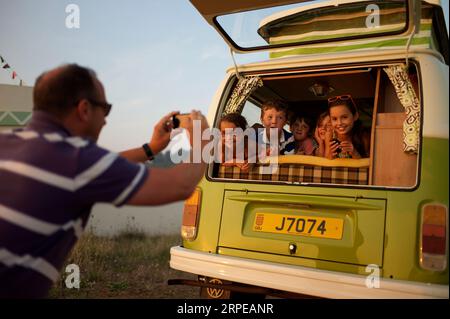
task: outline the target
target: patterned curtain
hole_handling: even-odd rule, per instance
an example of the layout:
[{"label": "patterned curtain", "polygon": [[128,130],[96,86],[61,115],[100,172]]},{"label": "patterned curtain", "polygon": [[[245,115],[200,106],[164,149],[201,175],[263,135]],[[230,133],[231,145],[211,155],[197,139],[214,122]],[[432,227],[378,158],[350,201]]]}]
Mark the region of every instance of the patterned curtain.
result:
[{"label": "patterned curtain", "polygon": [[240,78],[233,91],[232,94],[227,103],[223,115],[231,113],[241,113],[244,105],[247,99],[255,89],[263,86],[263,80],[259,77],[256,76],[252,77],[244,77]]},{"label": "patterned curtain", "polygon": [[405,65],[395,65],[384,68],[384,70],[395,88],[397,96],[405,109],[406,118],[403,124],[403,148],[404,152],[417,155],[419,142],[420,120],[420,104],[410,80]]}]

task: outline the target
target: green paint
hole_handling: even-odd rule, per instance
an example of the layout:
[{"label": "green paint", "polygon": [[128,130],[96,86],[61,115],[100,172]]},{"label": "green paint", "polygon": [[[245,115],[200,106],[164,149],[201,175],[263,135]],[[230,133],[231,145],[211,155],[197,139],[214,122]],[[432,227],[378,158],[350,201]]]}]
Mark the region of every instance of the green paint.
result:
[{"label": "green paint", "polygon": [[[270,52],[270,58],[277,58],[285,56],[297,55],[308,54],[315,54],[337,52],[349,51],[354,50],[374,48],[383,48],[393,46],[405,46],[408,40],[406,39],[392,39],[388,40],[376,41],[375,42],[359,44],[343,46],[338,46],[318,47],[314,48],[310,47],[306,47],[293,49],[280,52]],[[430,44],[430,39],[428,36],[423,38],[414,38],[411,45]]]},{"label": "green paint", "polygon": [[[421,205],[428,202],[438,202],[448,206],[449,176],[448,166],[449,158],[448,139],[423,138],[421,175],[419,187],[415,191],[403,190],[353,189],[342,187],[317,187],[259,184],[210,182],[204,179],[200,184],[202,191],[202,203],[199,222],[198,236],[196,240],[183,242],[184,248],[246,258],[334,271],[364,275],[364,265],[371,263],[382,265],[382,274],[383,278],[442,284],[448,284],[448,270],[439,273],[422,270],[419,265],[419,226]],[[316,213],[328,216],[345,216],[343,240],[324,239],[260,233],[253,232],[251,228],[255,212],[263,208],[275,213],[300,210],[305,213]],[[291,205],[294,197],[309,199],[309,203],[323,203],[323,207],[318,206],[311,209],[280,204],[270,198],[285,199]],[[337,202],[353,202],[358,196],[358,207],[347,210],[341,207],[331,208],[325,205],[334,203],[331,197],[335,197]],[[295,257],[290,256],[286,246],[292,241],[298,242],[299,255]],[[267,204],[262,201],[246,202],[241,199],[250,194],[255,194],[254,198],[267,198]]]},{"label": "green paint", "polygon": [[[348,37],[353,36],[361,36],[361,33],[354,32],[352,33],[335,34],[331,34],[320,36],[311,36],[294,38],[282,40],[278,40],[270,41],[270,44],[281,44],[301,42],[311,41],[326,40]],[[429,24],[423,24],[421,27],[421,31],[427,31],[431,30],[432,26],[431,23]],[[377,31],[372,31],[374,32],[364,32],[364,35],[369,35],[378,34],[381,32]],[[393,30],[383,30],[383,32],[392,32],[397,30],[395,29],[391,29]]]}]

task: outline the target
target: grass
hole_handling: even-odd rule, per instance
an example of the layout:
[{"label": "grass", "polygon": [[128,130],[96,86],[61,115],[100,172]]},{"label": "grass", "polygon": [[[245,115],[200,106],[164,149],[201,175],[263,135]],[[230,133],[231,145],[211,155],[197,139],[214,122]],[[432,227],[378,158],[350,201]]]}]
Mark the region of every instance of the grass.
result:
[{"label": "grass", "polygon": [[[186,299],[199,298],[199,288],[186,286],[167,286],[167,280],[174,278],[196,279],[195,275],[185,273],[174,270],[169,267],[170,247],[180,244],[181,240],[178,235],[149,236],[138,232],[128,231],[114,237],[99,237],[89,233],[85,233],[74,248],[62,269],[60,277],[50,292],[49,298],[177,298]],[[79,266],[80,272],[80,288],[66,288],[65,279],[69,274],[64,272],[67,264],[75,264]]]}]

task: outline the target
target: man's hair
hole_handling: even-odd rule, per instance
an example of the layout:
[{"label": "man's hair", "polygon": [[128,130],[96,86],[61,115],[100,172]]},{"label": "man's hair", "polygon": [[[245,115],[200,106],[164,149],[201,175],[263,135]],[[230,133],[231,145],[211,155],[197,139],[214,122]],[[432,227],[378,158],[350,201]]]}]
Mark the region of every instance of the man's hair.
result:
[{"label": "man's hair", "polygon": [[282,102],[273,100],[269,100],[265,102],[264,102],[261,107],[261,117],[263,117],[265,112],[266,111],[270,109],[274,109],[277,111],[282,111],[285,113],[286,117],[288,117],[288,113],[287,108]]},{"label": "man's hair", "polygon": [[77,105],[80,100],[84,98],[89,99],[95,99],[98,93],[95,84],[96,75],[94,71],[88,68],[82,67],[76,64],[68,64],[62,66],[56,71],[54,75],[48,75],[49,72],[45,72],[38,77],[35,84],[33,92],[33,98],[34,110],[42,110],[53,114],[59,117],[63,117],[69,113],[71,109]]},{"label": "man's hair", "polygon": [[242,128],[240,129],[245,130],[247,128],[247,124],[248,125],[246,120],[245,117],[238,113],[230,113],[226,115],[225,115],[221,118],[220,122],[227,122],[232,123],[238,128]]}]

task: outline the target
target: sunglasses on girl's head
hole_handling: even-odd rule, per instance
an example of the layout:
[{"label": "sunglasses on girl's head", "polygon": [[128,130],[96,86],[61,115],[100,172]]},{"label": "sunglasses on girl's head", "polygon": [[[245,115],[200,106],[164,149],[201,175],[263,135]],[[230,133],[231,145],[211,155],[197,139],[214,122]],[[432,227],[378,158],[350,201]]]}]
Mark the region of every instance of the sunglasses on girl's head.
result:
[{"label": "sunglasses on girl's head", "polygon": [[332,97],[328,99],[328,103],[330,104],[335,102],[338,101],[345,101],[350,100],[352,104],[355,108],[356,110],[356,105],[351,95],[347,94],[348,95],[341,95]]},{"label": "sunglasses on girl's head", "polygon": [[345,101],[346,100],[350,100],[348,99],[352,100],[352,96],[347,94],[348,95],[341,95],[332,97],[327,100],[329,101],[327,102],[332,103],[339,100]]}]

